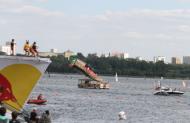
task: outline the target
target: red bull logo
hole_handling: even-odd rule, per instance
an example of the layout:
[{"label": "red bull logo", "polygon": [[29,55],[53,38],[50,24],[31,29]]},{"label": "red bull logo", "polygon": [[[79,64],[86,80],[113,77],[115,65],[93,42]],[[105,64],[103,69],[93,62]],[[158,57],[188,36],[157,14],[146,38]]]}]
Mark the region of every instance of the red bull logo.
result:
[{"label": "red bull logo", "polygon": [[37,68],[29,64],[10,64],[12,65],[8,65],[5,67],[0,69],[0,101],[2,101],[9,105],[17,110],[21,110],[25,103],[27,99],[33,88],[39,79],[42,74]]},{"label": "red bull logo", "polygon": [[0,101],[6,101],[10,100],[14,102],[16,102],[16,99],[12,91],[12,88],[10,83],[6,77],[4,77],[1,73],[0,76]]}]

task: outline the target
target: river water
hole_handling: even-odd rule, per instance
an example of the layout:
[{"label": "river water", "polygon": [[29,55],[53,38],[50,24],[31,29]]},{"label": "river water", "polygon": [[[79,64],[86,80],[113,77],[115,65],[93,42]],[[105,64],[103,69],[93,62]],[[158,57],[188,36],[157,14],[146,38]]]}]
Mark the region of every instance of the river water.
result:
[{"label": "river water", "polygon": [[[115,77],[103,77],[104,80],[109,81],[111,87],[109,90],[89,89],[82,89],[77,87],[78,79],[85,78],[83,75],[78,75],[50,74],[52,76],[44,75],[33,91],[31,97],[35,97],[41,92],[48,101],[46,105],[39,106],[33,105],[26,105],[25,108],[30,111],[32,108],[36,107],[39,112],[49,109],[51,113],[53,123],[190,123],[190,95],[189,88],[182,88],[182,80],[169,80],[164,79],[162,82],[162,85],[167,85],[174,88],[180,88],[185,90],[185,94],[181,96],[157,96],[153,95],[154,89],[153,91],[154,84],[158,79],[143,78],[139,78],[119,77],[119,82],[115,82]],[[121,111],[125,111],[127,115],[127,120],[119,121],[118,118],[118,113]]]}]

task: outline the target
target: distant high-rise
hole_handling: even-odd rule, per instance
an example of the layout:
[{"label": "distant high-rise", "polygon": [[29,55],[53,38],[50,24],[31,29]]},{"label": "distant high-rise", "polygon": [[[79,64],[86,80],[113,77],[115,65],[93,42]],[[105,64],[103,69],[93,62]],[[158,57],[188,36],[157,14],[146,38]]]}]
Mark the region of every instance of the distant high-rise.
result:
[{"label": "distant high-rise", "polygon": [[123,53],[122,52],[121,57],[125,59],[129,58],[129,54],[127,53]]},{"label": "distant high-rise", "polygon": [[64,57],[69,59],[71,55],[72,56],[76,54],[73,52],[74,51],[68,50],[63,53]]},{"label": "distant high-rise", "polygon": [[136,57],[136,60],[142,61],[143,60],[141,56],[137,56],[139,57]]},{"label": "distant high-rise", "polygon": [[161,56],[155,56],[154,59],[154,63],[161,61],[163,61],[165,64],[166,58],[167,57]]},{"label": "distant high-rise", "polygon": [[54,53],[58,53],[58,50],[56,49],[51,49],[50,52]]},{"label": "distant high-rise", "polygon": [[50,52],[39,52],[39,56],[46,57],[48,57],[57,56],[58,54],[56,49],[51,49]]},{"label": "distant high-rise", "polygon": [[183,64],[190,64],[190,56],[183,56]]},{"label": "distant high-rise", "polygon": [[0,51],[6,53],[8,55],[12,54],[11,53],[11,51],[10,42],[6,42],[6,45],[0,46]]},{"label": "distant high-rise", "polygon": [[176,57],[172,57],[171,59],[171,63],[174,64],[181,64],[181,62],[180,58]]},{"label": "distant high-rise", "polygon": [[129,54],[124,52],[120,53],[122,52],[114,52],[108,55],[111,57],[115,57],[125,59],[129,58]]}]

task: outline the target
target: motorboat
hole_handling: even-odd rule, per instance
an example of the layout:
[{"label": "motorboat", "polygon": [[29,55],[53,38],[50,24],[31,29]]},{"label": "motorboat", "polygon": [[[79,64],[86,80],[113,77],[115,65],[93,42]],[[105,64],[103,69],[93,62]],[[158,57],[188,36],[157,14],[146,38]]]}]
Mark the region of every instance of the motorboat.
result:
[{"label": "motorboat", "polygon": [[78,82],[78,88],[94,89],[109,89],[110,87],[109,83],[105,82],[99,82],[89,79],[79,79]]},{"label": "motorboat", "polygon": [[185,93],[182,91],[177,90],[174,90],[166,92],[170,95],[183,95]]},{"label": "motorboat", "polygon": [[43,98],[42,94],[39,94],[37,98],[29,99],[27,102],[27,104],[32,104],[41,105],[45,105],[47,101],[47,100]]},{"label": "motorboat", "polygon": [[184,93],[185,92],[174,89],[166,87],[161,87],[160,89],[155,92],[154,91],[154,95],[162,95],[166,96],[173,95],[183,95]]},{"label": "motorboat", "polygon": [[[171,95],[182,95],[185,93],[183,91],[177,90],[175,89],[177,88],[173,89],[169,87],[166,87],[161,85],[161,81],[158,81],[156,85],[155,86],[155,90],[154,95],[162,95],[166,96]],[[161,77],[161,80],[163,80],[163,77]]]},{"label": "motorboat", "polygon": [[40,99],[29,99],[27,102],[27,104],[32,104],[41,105],[45,105],[47,101],[48,100],[42,99],[38,100]]}]

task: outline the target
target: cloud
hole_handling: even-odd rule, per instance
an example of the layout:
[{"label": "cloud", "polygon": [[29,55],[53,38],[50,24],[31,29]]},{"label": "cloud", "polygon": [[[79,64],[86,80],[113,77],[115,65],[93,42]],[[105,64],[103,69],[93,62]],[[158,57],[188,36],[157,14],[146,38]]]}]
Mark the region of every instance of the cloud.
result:
[{"label": "cloud", "polygon": [[22,6],[23,7],[13,9],[13,12],[20,14],[34,14],[48,16],[63,16],[63,13],[61,12],[57,12],[53,11],[53,12],[46,9],[44,9],[42,8],[29,5],[26,5]]},{"label": "cloud", "polygon": [[0,25],[3,25],[7,23],[7,21],[3,19],[0,19]]},{"label": "cloud", "polygon": [[48,0],[37,0],[35,1],[44,2],[48,2]]},{"label": "cloud", "polygon": [[14,7],[12,8],[20,6],[22,3],[20,0],[0,0],[0,9],[12,9],[10,8]]},{"label": "cloud", "polygon": [[175,52],[175,47],[178,46],[178,49],[184,49],[183,53],[189,53],[188,49],[190,37],[189,35],[190,29],[190,9],[162,10],[140,9],[135,9],[127,11],[107,11],[102,14],[96,15],[64,15],[63,17],[63,12],[59,12],[53,11],[28,4],[16,4],[18,5],[11,8],[0,8],[1,12],[0,13],[1,17],[0,22],[1,29],[0,30],[2,40],[7,40],[13,36],[16,40],[21,53],[22,51],[22,46],[27,38],[32,42],[34,40],[38,42],[41,51],[47,51],[52,48],[57,48],[61,52],[70,49],[76,51],[80,51],[84,53],[95,52],[103,52],[105,53],[111,51],[126,51],[135,56],[143,55],[147,56],[160,55],[168,55],[168,57],[172,53],[179,55],[180,52]]},{"label": "cloud", "polygon": [[190,33],[190,25],[179,25],[177,28],[179,31],[184,32]]},{"label": "cloud", "polygon": [[3,13],[11,14],[28,15],[32,14],[33,15],[49,16],[62,16],[64,15],[63,12],[57,11],[51,11],[47,9],[42,8],[28,4],[25,3],[18,0],[17,0],[13,2],[10,1],[12,0],[3,1],[5,0],[1,1],[0,2],[0,13],[5,14]]},{"label": "cloud", "polygon": [[[114,16],[121,17],[132,17],[136,16],[145,17],[190,17],[190,9],[183,9],[167,10],[160,10],[144,9],[132,9],[134,10],[124,11],[115,11],[117,12],[110,11],[106,11],[104,14],[104,18],[109,18]],[[99,16],[102,17],[103,19],[103,16]]]},{"label": "cloud", "polygon": [[15,1],[11,0],[0,0],[0,13],[5,14],[3,13],[12,14],[24,14],[22,15],[29,14],[33,14],[45,16],[62,16],[64,15],[63,12],[57,11],[51,11],[47,9],[39,7],[32,5],[32,2],[36,1],[37,2],[48,2],[48,0],[13,0]]},{"label": "cloud", "polygon": [[125,33],[124,33],[120,36],[126,37],[128,39],[132,39],[133,41],[133,39],[141,41],[144,40],[153,40],[151,41],[156,40],[161,40],[159,41],[167,40],[171,40],[176,39],[170,35],[161,33],[156,33],[152,34],[148,33],[136,32],[127,32]]},{"label": "cloud", "polygon": [[181,2],[185,3],[186,2],[190,2],[190,0],[176,0],[177,2]]},{"label": "cloud", "polygon": [[138,32],[127,32],[122,35],[128,38],[132,38],[139,39],[146,38],[146,35]]}]

